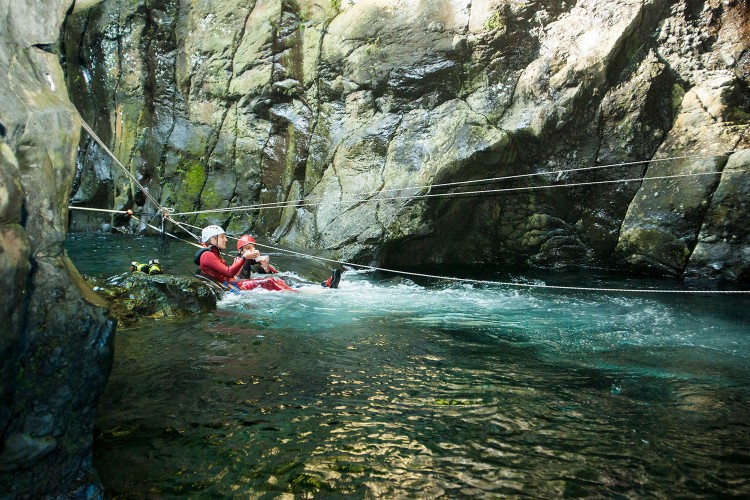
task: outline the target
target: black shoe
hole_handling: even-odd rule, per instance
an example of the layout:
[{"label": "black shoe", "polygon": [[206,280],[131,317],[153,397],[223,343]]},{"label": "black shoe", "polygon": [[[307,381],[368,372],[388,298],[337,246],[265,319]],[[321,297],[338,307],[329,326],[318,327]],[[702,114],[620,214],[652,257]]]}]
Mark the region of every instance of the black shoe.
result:
[{"label": "black shoe", "polygon": [[341,272],[339,269],[335,269],[333,270],[332,271],[332,279],[330,284],[330,288],[338,288],[341,277]]},{"label": "black shoe", "polygon": [[332,288],[338,288],[339,282],[340,282],[341,274],[340,270],[334,269],[331,276],[326,280],[320,283],[323,287]]}]

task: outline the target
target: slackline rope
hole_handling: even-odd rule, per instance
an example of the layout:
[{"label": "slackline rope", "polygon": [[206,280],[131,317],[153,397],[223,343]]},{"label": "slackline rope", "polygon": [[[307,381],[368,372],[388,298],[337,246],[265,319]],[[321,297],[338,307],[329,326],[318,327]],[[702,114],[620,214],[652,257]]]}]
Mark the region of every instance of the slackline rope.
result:
[{"label": "slackline rope", "polygon": [[[429,188],[430,186],[407,187],[393,190],[385,190],[364,198],[351,198],[339,200],[329,200],[323,201],[319,198],[303,199],[235,207],[185,212],[177,212],[172,215],[194,215],[208,213],[221,213],[292,207],[309,207],[325,205],[355,204],[374,201],[407,200],[446,197],[472,196],[513,192],[530,191],[570,187],[578,187],[622,183],[626,183],[694,177],[741,174],[748,171],[739,169],[710,172],[699,172],[657,176],[557,184],[553,184],[467,191],[452,193],[435,193],[394,196],[378,196],[378,194],[391,191],[399,191]],[[469,181],[465,181],[458,183],[440,184],[432,187],[443,187],[468,183],[493,182],[542,175],[546,175],[634,164],[626,163],[539,173]],[[657,161],[663,161],[686,158],[696,158],[696,156],[669,158]]]},{"label": "slackline rope", "polygon": [[[750,290],[685,290],[663,289],[642,289],[581,287],[527,283],[508,282],[462,278],[405,271],[353,263],[346,261],[331,259],[255,242],[256,246],[285,253],[299,257],[363,269],[365,270],[386,272],[401,275],[467,283],[523,288],[546,289],[572,291],[609,292],[622,293],[639,293],[676,294],[701,294],[705,295],[714,294],[737,295],[750,294]],[[183,225],[198,229],[198,227],[187,224]],[[227,236],[236,241],[238,238]]]}]

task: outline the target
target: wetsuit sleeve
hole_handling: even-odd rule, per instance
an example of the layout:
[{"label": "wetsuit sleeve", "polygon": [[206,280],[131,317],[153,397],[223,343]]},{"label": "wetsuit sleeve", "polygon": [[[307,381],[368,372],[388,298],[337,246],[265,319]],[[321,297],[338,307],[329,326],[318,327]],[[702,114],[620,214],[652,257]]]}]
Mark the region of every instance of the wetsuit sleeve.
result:
[{"label": "wetsuit sleeve", "polygon": [[245,259],[241,257],[237,258],[231,266],[227,266],[223,260],[213,252],[209,251],[203,253],[200,258],[200,263],[201,271],[209,275],[220,275],[226,280],[228,280],[235,276],[241,269],[245,263]]},{"label": "wetsuit sleeve", "polygon": [[252,276],[253,264],[253,260],[246,260],[244,265],[236,276],[239,279],[250,279]]}]

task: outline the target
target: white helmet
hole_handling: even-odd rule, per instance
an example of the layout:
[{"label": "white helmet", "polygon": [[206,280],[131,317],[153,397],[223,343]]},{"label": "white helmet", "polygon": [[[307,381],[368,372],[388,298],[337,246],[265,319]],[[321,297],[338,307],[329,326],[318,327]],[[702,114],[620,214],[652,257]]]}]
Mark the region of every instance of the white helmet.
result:
[{"label": "white helmet", "polygon": [[205,244],[209,241],[211,237],[216,236],[221,234],[225,234],[225,231],[220,226],[216,225],[209,225],[202,230],[201,237],[201,242]]}]

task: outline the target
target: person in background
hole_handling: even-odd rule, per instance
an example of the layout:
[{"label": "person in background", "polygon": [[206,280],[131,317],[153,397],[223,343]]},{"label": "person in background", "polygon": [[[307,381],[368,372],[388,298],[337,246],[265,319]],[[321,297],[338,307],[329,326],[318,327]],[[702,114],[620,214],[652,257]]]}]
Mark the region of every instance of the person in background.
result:
[{"label": "person in background", "polygon": [[158,259],[153,259],[149,260],[147,264],[140,263],[136,261],[131,262],[130,272],[139,272],[144,273],[149,275],[164,274]]},{"label": "person in background", "polygon": [[201,243],[205,246],[196,253],[194,261],[200,268],[200,273],[210,279],[219,283],[228,288],[235,287],[241,290],[251,290],[259,287],[267,290],[290,291],[296,291],[282,280],[274,277],[250,279],[235,279],[235,277],[245,265],[247,261],[253,260],[260,255],[256,250],[248,250],[234,260],[229,267],[222,257],[221,252],[226,250],[227,238],[225,231],[219,225],[210,225],[203,229],[201,235]]}]

